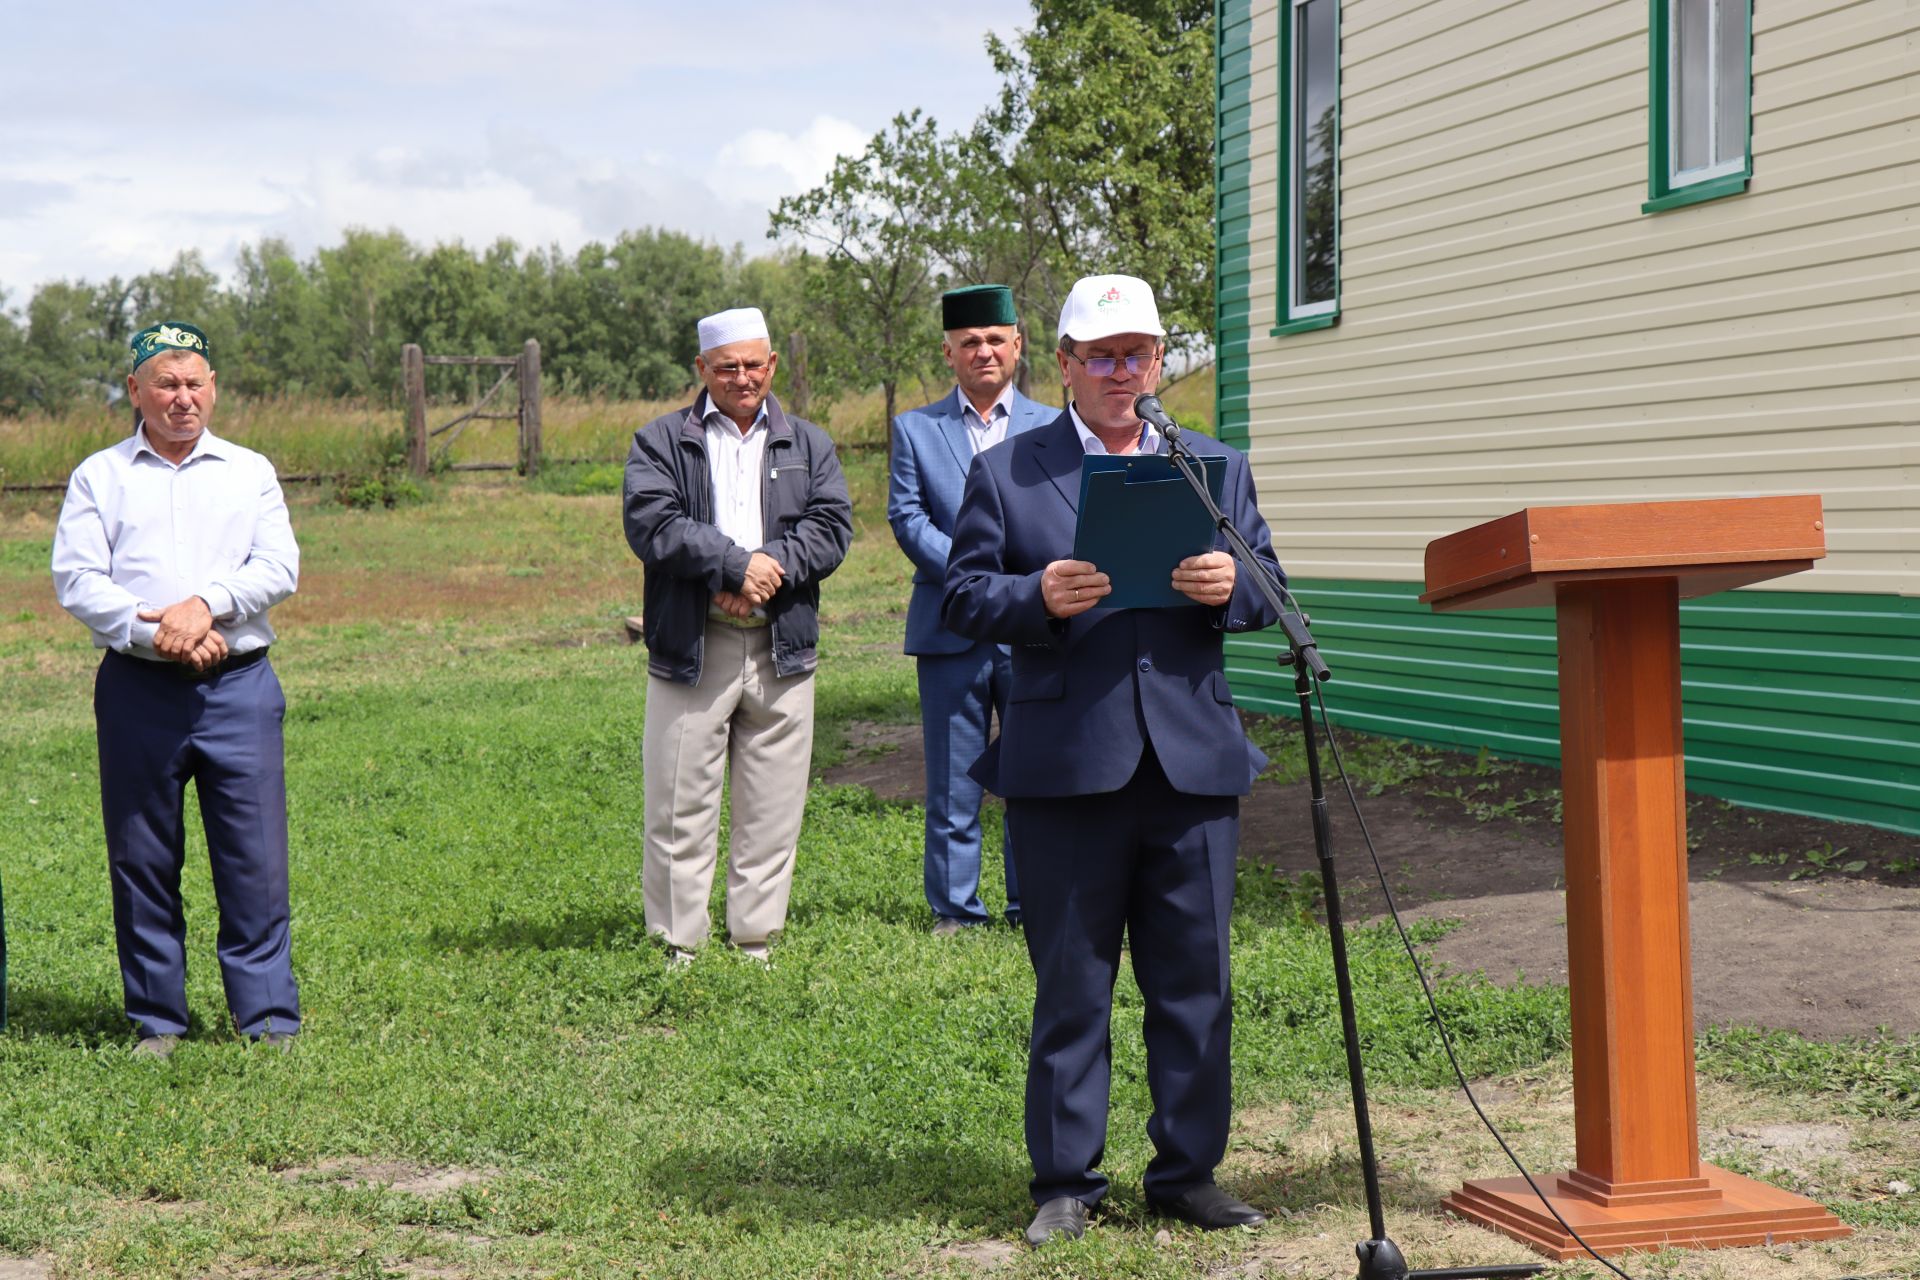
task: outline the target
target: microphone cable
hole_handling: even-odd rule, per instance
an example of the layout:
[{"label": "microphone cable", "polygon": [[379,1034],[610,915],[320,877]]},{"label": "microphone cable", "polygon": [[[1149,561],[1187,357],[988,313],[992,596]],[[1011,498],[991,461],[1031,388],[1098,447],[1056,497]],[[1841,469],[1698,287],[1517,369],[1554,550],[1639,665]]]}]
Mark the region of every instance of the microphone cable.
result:
[{"label": "microphone cable", "polygon": [[[1596,1251],[1562,1216],[1480,1105],[1462,1069],[1424,967],[1399,914],[1384,869],[1361,810],[1360,804],[1334,735],[1321,684],[1313,685],[1320,719],[1332,757],[1370,857],[1394,927],[1416,975],[1449,1064],[1476,1115],[1545,1208],[1592,1259],[1623,1280],[1636,1279]],[[1298,602],[1288,591],[1285,598],[1300,613]],[[1846,1276],[1839,1280],[1866,1280],[1862,1277]],[[1303,732],[1313,733],[1313,725],[1303,725]]]},{"label": "microphone cable", "polygon": [[[1314,682],[1315,699],[1331,755],[1372,862],[1393,925],[1417,977],[1442,1046],[1455,1077],[1480,1121],[1550,1214],[1579,1246],[1595,1261],[1623,1280],[1636,1279],[1596,1251],[1563,1217],[1478,1102],[1458,1060],[1450,1034],[1439,1009],[1429,978],[1399,913],[1347,769],[1334,736],[1321,684]],[[1314,732],[1313,724],[1305,724],[1302,731]],[[1289,591],[1288,599],[1298,608]]]}]

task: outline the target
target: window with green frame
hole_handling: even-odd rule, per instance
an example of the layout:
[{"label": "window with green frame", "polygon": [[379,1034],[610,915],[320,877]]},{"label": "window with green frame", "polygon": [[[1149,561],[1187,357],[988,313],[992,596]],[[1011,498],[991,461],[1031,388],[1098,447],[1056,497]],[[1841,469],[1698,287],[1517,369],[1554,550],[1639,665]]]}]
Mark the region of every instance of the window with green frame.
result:
[{"label": "window with green frame", "polygon": [[1279,307],[1274,335],[1327,327],[1334,323],[1339,311],[1339,0],[1282,0],[1280,44],[1280,126],[1283,142],[1280,159]]},{"label": "window with green frame", "polygon": [[1751,177],[1751,58],[1752,0],[1650,0],[1650,79],[1649,198],[1642,211],[1651,213],[1745,191]]}]

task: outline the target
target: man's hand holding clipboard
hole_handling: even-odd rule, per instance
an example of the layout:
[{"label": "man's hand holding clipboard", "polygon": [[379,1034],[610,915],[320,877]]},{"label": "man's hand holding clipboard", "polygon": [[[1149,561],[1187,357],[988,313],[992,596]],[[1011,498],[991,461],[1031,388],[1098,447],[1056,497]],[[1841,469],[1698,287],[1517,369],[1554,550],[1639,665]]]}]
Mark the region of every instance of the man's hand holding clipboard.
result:
[{"label": "man's hand holding clipboard", "polygon": [[[1074,559],[1052,562],[1042,576],[1042,598],[1050,615],[1064,619],[1093,608],[1167,608],[1195,604],[1218,608],[1231,598],[1237,574],[1232,556],[1213,549],[1214,531],[1207,512],[1168,458],[1157,454],[1093,455],[1084,458]],[[1210,491],[1218,498],[1225,470],[1225,458],[1205,455],[1199,459]]]}]

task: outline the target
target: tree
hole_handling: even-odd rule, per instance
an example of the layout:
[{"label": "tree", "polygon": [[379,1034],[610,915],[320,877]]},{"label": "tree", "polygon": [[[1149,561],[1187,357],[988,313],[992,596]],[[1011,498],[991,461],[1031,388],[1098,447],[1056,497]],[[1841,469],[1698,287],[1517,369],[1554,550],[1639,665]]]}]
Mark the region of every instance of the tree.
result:
[{"label": "tree", "polygon": [[230,299],[234,330],[224,351],[216,344],[222,386],[250,395],[332,392],[325,369],[334,362],[322,359],[329,332],[312,278],[284,240],[269,238],[240,249]]},{"label": "tree", "polygon": [[129,363],[128,341],[132,332],[127,319],[128,287],[117,276],[96,287],[83,282],[56,281],[42,286],[28,305],[26,339],[29,376],[27,398],[34,406],[57,412],[78,401],[106,402],[124,377]]},{"label": "tree", "polygon": [[1078,275],[1113,270],[1142,277],[1156,289],[1171,345],[1191,349],[1209,346],[1213,321],[1214,184],[1213,0],[1035,0],[1035,24],[1010,43],[990,35],[987,48],[1003,81],[1000,99],[974,130],[974,149],[990,152],[996,139],[1018,140],[999,148],[1010,205],[1026,225],[1043,216],[1058,288]]},{"label": "tree", "polygon": [[802,244],[801,265],[812,316],[810,362],[815,383],[826,393],[881,386],[888,422],[896,415],[900,384],[938,369],[938,327],[934,303],[946,280],[929,236],[927,197],[937,190],[952,154],[933,120],[916,111],[898,116],[855,157],[840,157],[821,186],[781,201],[773,213],[769,235],[793,234]]},{"label": "tree", "polygon": [[208,333],[217,351],[230,334],[232,299],[195,249],[178,254],[169,269],[146,272],[134,279],[126,294],[130,329],[133,333],[151,324],[173,319],[196,325]]},{"label": "tree", "polygon": [[379,233],[351,227],[339,247],[319,250],[311,271],[321,307],[323,346],[313,352],[319,382],[334,394],[368,397],[393,394],[400,365],[400,347],[407,341],[394,305],[412,267],[417,251],[397,229]]},{"label": "tree", "polygon": [[33,379],[25,333],[12,311],[6,305],[6,293],[0,289],[0,415],[10,416],[22,412],[29,404],[30,387]]}]

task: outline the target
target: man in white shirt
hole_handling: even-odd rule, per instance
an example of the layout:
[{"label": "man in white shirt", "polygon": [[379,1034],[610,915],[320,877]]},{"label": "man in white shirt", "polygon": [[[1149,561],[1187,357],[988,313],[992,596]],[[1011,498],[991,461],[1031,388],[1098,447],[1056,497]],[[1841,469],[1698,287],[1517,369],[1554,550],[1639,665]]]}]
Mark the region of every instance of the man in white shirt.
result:
[{"label": "man in white shirt", "polygon": [[690,407],[665,415],[637,431],[625,470],[623,527],[644,568],[644,637],[649,653],[643,752],[644,790],[643,899],[648,931],[664,940],[674,963],[687,962],[710,934],[708,903],[715,868],[723,774],[731,777],[731,823],[726,910],[728,941],[763,962],[785,922],[810,765],[820,582],[840,565],[851,542],[852,518],[847,489],[831,439],[816,425],[788,415],[770,392],[776,364],[764,318],[756,308],[740,308],[701,319],[696,370],[705,388]]},{"label": "man in white shirt", "polygon": [[281,489],[269,460],[210,433],[217,387],[204,332],[178,322],[151,326],[133,336],[128,392],[142,419],[132,437],[83,461],[70,479],[53,546],[51,576],[59,603],[89,628],[104,657],[94,686],[102,800],[125,1009],[140,1039],[137,1052],[165,1058],[188,1029],[182,875],[185,784],[194,781],[209,851],[220,922],[217,951],[233,1026],[247,1038],[285,1047],[300,1026],[297,986],[292,973],[281,689],[266,654],[274,636],[267,612],[296,588],[299,556]]},{"label": "man in white shirt", "polygon": [[[995,715],[1004,718],[1011,675],[1008,647],[960,636],[942,625],[940,607],[951,535],[969,467],[976,455],[1009,437],[1051,422],[1058,411],[1022,396],[1014,384],[1023,345],[1012,290],[990,283],[951,290],[942,296],[943,356],[957,381],[953,391],[935,403],[900,414],[892,424],[888,517],[897,541],[914,566],[903,650],[915,658],[922,719],[926,786],[923,881],[936,935],[950,936],[990,920],[978,893],[982,858],[981,787],[967,772],[986,747]],[[1018,924],[1021,913],[1014,859],[1015,836],[1009,830],[1003,843],[1006,920]]]}]

